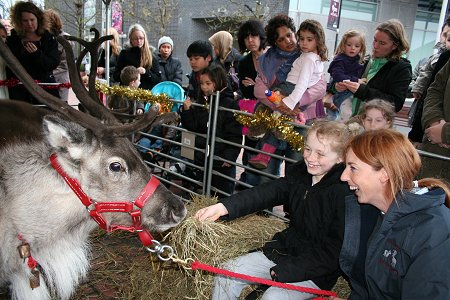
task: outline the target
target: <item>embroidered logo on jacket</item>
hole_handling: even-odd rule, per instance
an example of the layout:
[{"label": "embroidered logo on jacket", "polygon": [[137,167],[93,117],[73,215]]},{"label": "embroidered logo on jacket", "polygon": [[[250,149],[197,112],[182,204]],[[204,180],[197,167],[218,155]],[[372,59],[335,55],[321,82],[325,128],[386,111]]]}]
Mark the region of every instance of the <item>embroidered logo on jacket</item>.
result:
[{"label": "embroidered logo on jacket", "polygon": [[398,274],[397,265],[399,257],[399,255],[400,247],[396,244],[394,240],[390,239],[388,239],[386,244],[387,248],[383,252],[379,262],[383,265],[388,268],[390,272]]}]

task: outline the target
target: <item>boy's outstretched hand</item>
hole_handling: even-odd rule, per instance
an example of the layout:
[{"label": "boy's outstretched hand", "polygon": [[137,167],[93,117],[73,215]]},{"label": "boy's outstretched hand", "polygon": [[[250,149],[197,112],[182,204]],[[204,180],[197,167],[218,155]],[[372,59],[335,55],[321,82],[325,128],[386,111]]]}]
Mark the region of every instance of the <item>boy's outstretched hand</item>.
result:
[{"label": "boy's outstretched hand", "polygon": [[210,221],[214,221],[218,219],[220,217],[228,214],[228,212],[225,206],[221,203],[217,203],[217,204],[212,205],[201,209],[197,211],[194,217],[198,219],[200,221],[206,221],[206,220]]}]

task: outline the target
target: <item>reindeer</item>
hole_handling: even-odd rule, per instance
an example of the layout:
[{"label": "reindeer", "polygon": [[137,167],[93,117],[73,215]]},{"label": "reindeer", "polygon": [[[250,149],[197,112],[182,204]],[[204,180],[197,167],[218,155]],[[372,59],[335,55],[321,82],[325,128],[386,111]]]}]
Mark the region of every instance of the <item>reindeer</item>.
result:
[{"label": "reindeer", "polygon": [[[93,116],[80,112],[47,93],[35,84],[4,43],[0,39],[0,52],[11,69],[34,95],[51,109],[38,108],[19,101],[0,100],[0,137],[0,286],[9,288],[12,299],[69,299],[77,286],[86,275],[89,269],[90,249],[88,240],[90,232],[98,225],[107,230],[122,229],[137,231],[144,245],[152,244],[150,231],[164,231],[178,224],[186,216],[186,209],[182,201],[160,184],[140,157],[134,146],[126,136],[151,124],[158,124],[174,117],[170,114],[157,117],[157,112],[151,111],[141,119],[125,125],[121,124],[109,110],[96,101],[92,79],[90,92],[86,91],[81,81],[70,45],[65,39],[58,39],[65,49],[70,66],[70,78],[75,92],[80,101]],[[82,40],[84,46],[96,52],[97,48],[107,37],[99,38],[96,31],[96,40],[90,44]]]}]

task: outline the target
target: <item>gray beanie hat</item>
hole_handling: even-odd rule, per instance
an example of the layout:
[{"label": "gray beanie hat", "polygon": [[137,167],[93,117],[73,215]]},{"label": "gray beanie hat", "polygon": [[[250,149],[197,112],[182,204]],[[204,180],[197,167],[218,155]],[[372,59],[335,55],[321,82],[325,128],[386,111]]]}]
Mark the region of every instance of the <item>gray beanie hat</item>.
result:
[{"label": "gray beanie hat", "polygon": [[166,36],[164,36],[160,38],[158,42],[158,50],[160,49],[161,45],[166,43],[170,44],[170,45],[173,50],[173,41],[170,37]]}]

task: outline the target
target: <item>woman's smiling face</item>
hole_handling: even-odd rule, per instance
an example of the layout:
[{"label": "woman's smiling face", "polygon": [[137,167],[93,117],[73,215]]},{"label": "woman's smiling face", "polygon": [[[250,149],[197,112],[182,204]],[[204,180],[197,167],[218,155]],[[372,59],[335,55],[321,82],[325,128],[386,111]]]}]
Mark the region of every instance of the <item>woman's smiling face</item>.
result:
[{"label": "woman's smiling face", "polygon": [[388,181],[387,175],[384,168],[377,171],[371,166],[358,158],[355,154],[352,149],[349,149],[346,155],[346,167],[341,176],[341,180],[347,182],[351,190],[355,191],[355,194],[358,198],[358,202],[364,204],[370,204],[378,208],[382,211],[386,212],[387,210],[386,206],[387,202],[384,195],[385,195],[386,184]]}]

